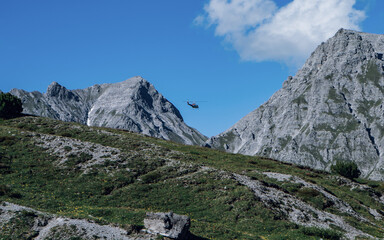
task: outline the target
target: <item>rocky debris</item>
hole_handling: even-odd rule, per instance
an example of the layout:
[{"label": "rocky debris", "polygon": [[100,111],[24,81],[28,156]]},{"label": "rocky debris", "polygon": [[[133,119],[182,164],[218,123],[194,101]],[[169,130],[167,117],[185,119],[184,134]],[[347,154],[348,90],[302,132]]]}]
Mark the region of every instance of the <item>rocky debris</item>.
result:
[{"label": "rocky debris", "polygon": [[349,179],[344,177],[338,176],[332,176],[337,182],[340,186],[349,186],[351,191],[355,189],[363,190],[367,190],[371,189],[368,185],[360,184]]},{"label": "rocky debris", "polygon": [[375,217],[375,219],[380,221],[381,220],[383,219],[383,215],[380,213],[375,209],[369,208],[369,211],[371,215]]},{"label": "rocky debris", "polygon": [[87,240],[100,239],[108,239],[113,240],[117,239],[122,240],[144,240],[153,238],[153,235],[144,233],[133,233],[121,228],[109,225],[101,225],[89,220],[73,219],[61,217],[51,214],[45,213],[29,208],[6,202],[0,203],[0,227],[2,230],[2,234],[16,234],[20,229],[25,238],[38,240],[49,239],[72,239],[76,237]]},{"label": "rocky debris", "polygon": [[349,215],[354,217],[360,221],[368,222],[368,220],[367,219],[363,217],[355,211],[353,209],[349,204],[343,201],[330,193],[320,186],[317,185],[312,183],[307,182],[302,179],[298,177],[286,174],[277,173],[271,172],[264,172],[263,174],[269,177],[269,178],[273,178],[279,181],[285,181],[293,183],[301,184],[303,186],[301,187],[309,188],[313,189],[320,193],[333,205],[341,212]]},{"label": "rocky debris", "polygon": [[117,83],[109,84],[95,85],[85,89],[69,90],[55,82],[49,85],[46,93],[34,92],[27,92],[23,90],[16,89],[12,89],[10,93],[20,98],[23,104],[23,113],[52,118],[67,121],[77,122],[91,126],[96,126],[123,129],[145,134],[146,135],[165,139],[192,145],[200,145],[204,143],[207,138],[196,130],[186,125],[180,113],[177,108],[157,91],[152,84],[140,77],[134,77],[125,81]]},{"label": "rocky debris", "polygon": [[120,149],[115,148],[106,146],[99,144],[77,140],[72,138],[51,135],[43,134],[34,135],[34,139],[37,145],[41,147],[46,148],[48,152],[58,157],[59,159],[57,163],[60,166],[64,166],[67,161],[72,158],[75,157],[83,156],[83,162],[79,160],[76,164],[78,167],[84,170],[89,170],[90,167],[94,165],[98,165],[102,164],[107,161],[117,161],[121,160],[121,153]]},{"label": "rocky debris", "polygon": [[384,35],[363,33],[349,30],[341,29],[330,39],[319,45],[296,75],[287,79],[280,90],[275,93],[268,101],[250,113],[225,132],[211,138],[207,142],[211,147],[230,152],[251,155],[257,155],[311,167],[317,169],[327,170],[338,161],[354,161],[362,172],[362,177],[378,180],[384,180],[384,108],[382,96],[384,92],[384,71],[383,67]]},{"label": "rocky debris", "polygon": [[159,234],[166,237],[174,239],[186,239],[189,234],[190,222],[190,218],[187,216],[175,214],[173,212],[163,213],[161,212],[157,213],[147,212],[144,221],[144,225],[148,232],[154,234]]},{"label": "rocky debris", "polygon": [[357,237],[366,237],[370,238],[373,237],[357,229],[350,225],[341,217],[337,215],[316,209],[308,204],[293,196],[273,187],[266,186],[261,182],[257,180],[253,180],[246,176],[238,174],[233,174],[234,178],[240,183],[250,188],[254,193],[256,197],[260,199],[266,206],[276,212],[276,216],[280,216],[280,218],[286,218],[290,221],[303,226],[314,227],[329,229],[331,225],[337,226],[345,231],[345,236],[349,239],[354,239]]}]

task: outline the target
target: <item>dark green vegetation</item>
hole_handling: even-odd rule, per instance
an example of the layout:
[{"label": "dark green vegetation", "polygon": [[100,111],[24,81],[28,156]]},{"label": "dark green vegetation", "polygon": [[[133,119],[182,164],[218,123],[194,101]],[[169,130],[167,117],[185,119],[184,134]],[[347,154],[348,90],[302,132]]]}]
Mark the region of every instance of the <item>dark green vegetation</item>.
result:
[{"label": "dark green vegetation", "polygon": [[336,164],[331,167],[331,170],[336,173],[341,175],[342,176],[350,179],[354,179],[359,177],[361,173],[357,166],[357,164],[353,162],[346,162],[338,161]]},{"label": "dark green vegetation", "polygon": [[0,93],[0,118],[9,118],[17,116],[19,116],[23,109],[22,108],[22,103],[20,99],[16,97],[9,93]]},{"label": "dark green vegetation", "polygon": [[[240,184],[229,173],[237,173],[248,176],[295,196],[316,208],[343,216],[320,192],[295,183],[278,181],[267,177],[259,172],[270,171],[298,176],[308,182],[317,184],[349,204],[355,211],[375,224],[359,221],[350,216],[346,217],[347,222],[356,228],[378,238],[384,238],[383,222],[374,219],[367,207],[384,212],[384,206],[374,199],[384,194],[384,183],[360,179],[356,180],[370,188],[364,189],[350,187],[338,177],[327,173],[263,158],[231,154],[195,146],[188,146],[119,130],[83,126],[75,123],[67,123],[44,118],[32,117],[22,117],[9,120],[0,120],[0,201],[6,201],[69,217],[91,219],[101,223],[113,223],[123,225],[142,226],[146,211],[169,211],[190,216],[192,224],[191,233],[204,238],[219,239],[339,239],[343,232],[339,229],[322,229],[300,226],[287,220],[287,217],[273,211],[264,205],[249,188]],[[44,146],[44,138],[47,134],[54,136],[64,136],[74,140],[116,148],[119,152],[113,150],[99,158],[104,160],[85,168],[85,164],[95,157],[91,153],[74,152],[77,142],[71,147],[62,147],[62,153],[67,155],[67,161],[59,165],[62,157],[51,152],[60,148],[50,149]],[[21,239],[26,239],[35,233],[16,228],[15,231]],[[31,217],[24,213],[19,219],[26,223],[17,225],[28,227]],[[10,236],[8,230],[0,232],[0,239]],[[117,160],[112,160],[112,156],[117,156]]]},{"label": "dark green vegetation", "polygon": [[294,103],[295,103],[299,105],[305,105],[309,103],[307,102],[304,95],[300,95],[300,96],[296,98],[291,102]]},{"label": "dark green vegetation", "polygon": [[374,86],[375,86],[380,89],[381,92],[384,93],[384,89],[380,84],[379,82],[382,76],[375,61],[371,60],[366,64],[367,65],[362,66],[362,70],[363,74],[359,74],[358,77],[359,82],[362,83],[366,83],[370,82],[374,84]]},{"label": "dark green vegetation", "polygon": [[328,98],[332,100],[336,103],[343,103],[344,101],[343,96],[338,93],[337,92],[335,88],[332,87],[329,89]]},{"label": "dark green vegetation", "polygon": [[[39,216],[33,212],[25,211],[26,210],[19,212],[16,217],[12,218],[10,222],[4,227],[1,230],[0,235],[0,239],[9,239],[13,240],[26,239],[32,239],[38,236],[38,232],[36,231],[31,230],[34,224],[34,220],[36,217],[40,217],[43,221],[44,220],[44,216]],[[9,236],[11,237],[7,238],[5,238]]]}]

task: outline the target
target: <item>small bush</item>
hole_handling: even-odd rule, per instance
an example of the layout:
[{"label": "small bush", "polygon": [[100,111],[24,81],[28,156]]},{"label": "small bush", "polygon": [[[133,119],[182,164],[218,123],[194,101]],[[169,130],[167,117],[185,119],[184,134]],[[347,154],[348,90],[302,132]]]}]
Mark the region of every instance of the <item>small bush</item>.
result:
[{"label": "small bush", "polygon": [[5,185],[1,184],[0,185],[0,196],[8,196],[12,198],[16,198],[18,199],[22,198],[22,195],[20,193],[14,192],[13,193],[12,189]]},{"label": "small bush", "polygon": [[335,230],[329,229],[324,229],[313,227],[307,227],[302,230],[302,232],[306,235],[310,236],[314,236],[332,240],[338,240],[342,238],[342,234],[339,232]]},{"label": "small bush", "polygon": [[22,103],[20,99],[16,97],[9,93],[0,93],[0,118],[11,118],[20,115],[23,109],[22,107]]},{"label": "small bush", "polygon": [[316,190],[311,188],[305,188],[307,187],[303,188],[302,188],[298,190],[298,194],[303,197],[306,198],[312,198],[317,196],[321,194],[321,193]]},{"label": "small bush", "polygon": [[161,173],[157,172],[151,172],[147,174],[142,176],[141,178],[144,184],[145,183],[152,183],[156,182],[160,177],[161,179]]},{"label": "small bush", "polygon": [[16,137],[12,136],[0,136],[0,145],[9,146],[10,146],[16,143],[17,141]]},{"label": "small bush", "polygon": [[9,195],[11,193],[11,189],[7,186],[2,184],[0,186],[0,196]]},{"label": "small bush", "polygon": [[331,169],[332,171],[344,177],[351,179],[357,178],[359,177],[361,173],[357,166],[357,164],[353,162],[342,162],[340,161],[331,167]]},{"label": "small bush", "polygon": [[68,155],[68,159],[67,163],[69,164],[73,164],[75,165],[79,164],[84,163],[92,159],[93,157],[92,155],[87,153],[81,152],[80,154],[72,153]]},{"label": "small bush", "polygon": [[72,147],[70,146],[65,146],[64,149],[67,153],[68,152],[72,150]]},{"label": "small bush", "polygon": [[72,133],[68,132],[64,132],[59,134],[62,136],[65,137],[73,137]]}]

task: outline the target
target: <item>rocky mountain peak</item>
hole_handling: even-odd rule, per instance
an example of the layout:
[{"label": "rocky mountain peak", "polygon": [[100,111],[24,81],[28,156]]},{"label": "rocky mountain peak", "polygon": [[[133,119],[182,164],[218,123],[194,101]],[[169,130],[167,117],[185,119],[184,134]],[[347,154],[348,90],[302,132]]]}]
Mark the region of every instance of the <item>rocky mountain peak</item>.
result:
[{"label": "rocky mountain peak", "polygon": [[66,101],[74,100],[79,101],[79,98],[73,93],[58,83],[56,82],[52,82],[48,87],[46,92],[46,96],[60,99]]},{"label": "rocky mountain peak", "polygon": [[13,90],[13,94],[23,99],[23,105],[25,113],[54,118],[66,121],[78,122],[92,126],[97,126],[124,129],[145,134],[151,136],[162,138],[188,144],[194,144],[201,145],[207,138],[194,129],[189,127],[185,124],[181,115],[177,108],[157,91],[152,84],[140,76],[137,76],[121,82],[110,84],[95,85],[85,89],[69,90],[62,86],[56,82],[50,84],[45,94],[35,93],[29,93],[25,91]]},{"label": "rocky mountain peak", "polygon": [[289,78],[283,83],[283,87],[277,92],[264,104],[246,116],[225,132],[210,139],[209,144],[217,148],[231,152],[265,156],[280,160],[327,170],[338,161],[355,161],[365,177],[384,180],[384,112],[383,105],[384,83],[384,63],[383,59],[384,45],[384,35],[363,33],[344,29],[340,29],[333,37],[318,46],[295,76]]},{"label": "rocky mountain peak", "polygon": [[297,78],[302,78],[303,80],[307,80],[320,73],[329,75],[335,73],[352,74],[361,73],[361,67],[366,64],[368,60],[373,59],[378,52],[383,52],[384,48],[383,44],[376,44],[382,40],[382,35],[368,34],[350,30],[340,29],[334,36],[325,42],[321,43],[311,55],[301,69],[296,73]]},{"label": "rocky mountain peak", "polygon": [[53,82],[48,86],[46,94],[53,97],[59,95],[59,94],[63,88],[60,84],[54,81],[55,82]]}]

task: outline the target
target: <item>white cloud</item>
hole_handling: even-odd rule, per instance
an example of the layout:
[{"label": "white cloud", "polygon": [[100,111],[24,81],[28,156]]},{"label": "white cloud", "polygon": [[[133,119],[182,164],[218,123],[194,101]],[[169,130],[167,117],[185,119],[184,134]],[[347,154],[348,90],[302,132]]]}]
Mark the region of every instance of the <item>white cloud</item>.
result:
[{"label": "white cloud", "polygon": [[335,34],[338,29],[343,28],[356,30],[360,30],[359,25],[365,17],[365,12],[354,9],[355,0],[294,0],[283,7],[278,8],[274,1],[270,0],[211,0],[204,8],[205,13],[198,16],[195,20],[195,24],[211,26],[215,26],[215,35],[224,37],[235,49],[243,60],[262,61],[267,60],[282,61],[290,65],[294,65],[301,64],[315,48],[319,44]]}]

